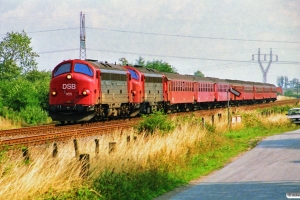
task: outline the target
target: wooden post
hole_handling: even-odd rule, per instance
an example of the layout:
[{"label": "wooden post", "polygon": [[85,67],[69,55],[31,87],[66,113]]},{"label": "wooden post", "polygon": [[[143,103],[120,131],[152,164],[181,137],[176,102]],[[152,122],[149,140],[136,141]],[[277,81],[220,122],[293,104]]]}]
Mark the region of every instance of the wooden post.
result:
[{"label": "wooden post", "polygon": [[214,115],[212,115],[212,125],[214,125]]},{"label": "wooden post", "polygon": [[220,113],[218,113],[218,120],[220,121],[222,117],[222,114]]},{"label": "wooden post", "polygon": [[110,142],[109,145],[109,153],[111,153],[115,151],[116,146],[116,142]]},{"label": "wooden post", "polygon": [[54,143],[53,146],[53,154],[52,152],[53,158],[56,157],[57,157],[58,151],[57,143]]},{"label": "wooden post", "polygon": [[127,136],[127,143],[130,143],[130,136]]},{"label": "wooden post", "polygon": [[29,162],[29,154],[28,147],[24,147],[22,148],[22,152],[24,159],[24,160],[26,163]]},{"label": "wooden post", "polygon": [[81,168],[80,177],[85,178],[87,177],[89,173],[90,163],[90,155],[88,154],[80,154],[79,159],[79,160],[81,163]]},{"label": "wooden post", "polygon": [[206,119],[202,118],[202,125],[205,130],[205,120]]},{"label": "wooden post", "polygon": [[99,139],[95,139],[95,143],[96,145],[95,150],[95,154],[98,155],[99,153]]},{"label": "wooden post", "polygon": [[73,142],[74,142],[75,156],[77,157],[79,155],[78,144],[76,139],[74,139]]}]

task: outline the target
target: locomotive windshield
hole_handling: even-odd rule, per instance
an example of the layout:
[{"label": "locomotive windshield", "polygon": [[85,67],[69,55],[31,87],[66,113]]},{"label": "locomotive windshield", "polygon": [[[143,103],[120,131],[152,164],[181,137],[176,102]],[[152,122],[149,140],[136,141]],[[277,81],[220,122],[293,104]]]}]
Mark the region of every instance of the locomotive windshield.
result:
[{"label": "locomotive windshield", "polygon": [[71,63],[65,63],[67,64],[63,64],[58,67],[57,68],[54,73],[53,76],[55,77],[61,74],[66,73],[71,71]]},{"label": "locomotive windshield", "polygon": [[87,65],[79,63],[76,63],[74,68],[74,72],[82,73],[89,76],[93,76],[93,72],[92,69],[87,66]]},{"label": "locomotive windshield", "polygon": [[130,72],[132,78],[136,80],[139,80],[138,75],[134,70],[130,69],[127,70]]}]

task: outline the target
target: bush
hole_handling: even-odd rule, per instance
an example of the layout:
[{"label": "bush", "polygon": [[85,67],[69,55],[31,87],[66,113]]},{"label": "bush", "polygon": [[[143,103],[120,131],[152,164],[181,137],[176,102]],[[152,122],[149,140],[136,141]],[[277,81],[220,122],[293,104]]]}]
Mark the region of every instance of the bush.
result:
[{"label": "bush", "polygon": [[11,108],[16,111],[20,111],[21,109],[26,107],[28,105],[39,105],[39,101],[37,97],[38,93],[37,89],[36,88],[33,84],[26,80],[22,78],[21,78],[9,81],[3,81],[3,85],[6,87],[2,87],[1,91],[3,92],[1,95],[3,99],[3,104],[8,107]]},{"label": "bush", "polygon": [[20,112],[16,111],[15,111],[11,108],[4,107],[1,109],[0,110],[0,115],[7,119],[11,120],[12,122],[17,123],[22,122],[24,126],[25,125],[32,125],[43,124],[47,122],[48,117],[48,113],[39,107],[37,106],[28,106],[25,108],[21,108]]},{"label": "bush", "polygon": [[50,72],[42,72],[34,71],[26,75],[28,76],[22,75],[15,79],[7,80],[0,80],[0,115],[14,122],[22,122],[27,125],[34,125],[41,124],[47,122],[47,114],[46,110],[48,109],[48,99],[50,76]]},{"label": "bush", "polygon": [[139,133],[141,133],[145,131],[148,135],[148,133],[153,134],[155,131],[156,130],[160,131],[160,133],[164,134],[174,129],[175,127],[175,126],[171,120],[169,120],[167,115],[160,111],[157,111],[149,115],[143,115],[142,118],[143,118],[142,122],[138,125],[136,127]]},{"label": "bush", "polygon": [[259,119],[255,114],[251,114],[245,113],[243,116],[243,121],[245,125],[245,127],[249,128],[256,127],[261,127],[262,125],[261,119],[260,121]]},{"label": "bush", "polygon": [[152,199],[159,194],[172,189],[176,185],[184,183],[179,177],[170,176],[169,171],[161,171],[157,169],[151,169],[146,171],[140,172],[133,172],[127,173],[123,172],[117,173],[113,171],[108,170],[103,173],[97,178],[93,182],[93,187],[95,191],[102,195],[104,199],[116,199],[120,200],[135,199],[142,199],[140,200],[148,199]]},{"label": "bush", "polygon": [[21,119],[19,113],[14,111],[13,109],[6,107],[2,107],[0,110],[0,115],[7,119],[11,120],[13,123],[17,123],[21,122]]},{"label": "bush", "polygon": [[26,124],[36,125],[38,124],[42,124],[46,122],[47,122],[48,115],[46,111],[43,110],[39,107],[32,106],[28,106],[24,109],[21,109],[20,114],[21,117]]}]

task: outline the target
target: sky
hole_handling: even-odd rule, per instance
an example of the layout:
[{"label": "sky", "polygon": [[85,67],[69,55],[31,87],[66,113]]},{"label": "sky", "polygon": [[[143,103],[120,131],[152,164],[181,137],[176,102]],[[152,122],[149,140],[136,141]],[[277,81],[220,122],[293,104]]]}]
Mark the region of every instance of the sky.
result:
[{"label": "sky", "polygon": [[[277,85],[277,76],[287,76],[290,81],[295,78],[300,79],[300,0],[184,0],[108,0],[42,0],[0,0],[0,42],[8,32],[20,32],[24,30],[31,39],[31,48],[40,55],[37,59],[39,70],[52,70],[56,65],[65,60],[80,58],[80,13],[85,14],[86,47],[86,58],[113,63],[119,63],[119,59],[123,57],[134,65],[140,56],[146,61],[160,60],[167,63],[176,68],[180,74],[193,74],[199,69],[205,76],[226,79],[234,79],[248,81],[263,82],[262,66],[265,71],[270,62],[270,66],[267,75],[267,82]],[[258,54],[259,48],[261,55],[261,66],[258,62]],[[272,62],[270,55],[272,50]]]}]

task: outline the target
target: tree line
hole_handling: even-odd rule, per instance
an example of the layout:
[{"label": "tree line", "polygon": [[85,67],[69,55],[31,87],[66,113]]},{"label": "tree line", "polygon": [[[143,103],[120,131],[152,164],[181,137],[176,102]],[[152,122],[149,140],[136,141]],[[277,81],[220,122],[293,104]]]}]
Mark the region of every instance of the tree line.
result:
[{"label": "tree line", "polygon": [[294,78],[291,80],[289,80],[287,76],[278,76],[277,79],[277,84],[278,86],[283,88],[284,92],[284,95],[287,96],[293,97],[300,98],[299,92],[300,93],[299,83],[299,79],[295,78]]}]

